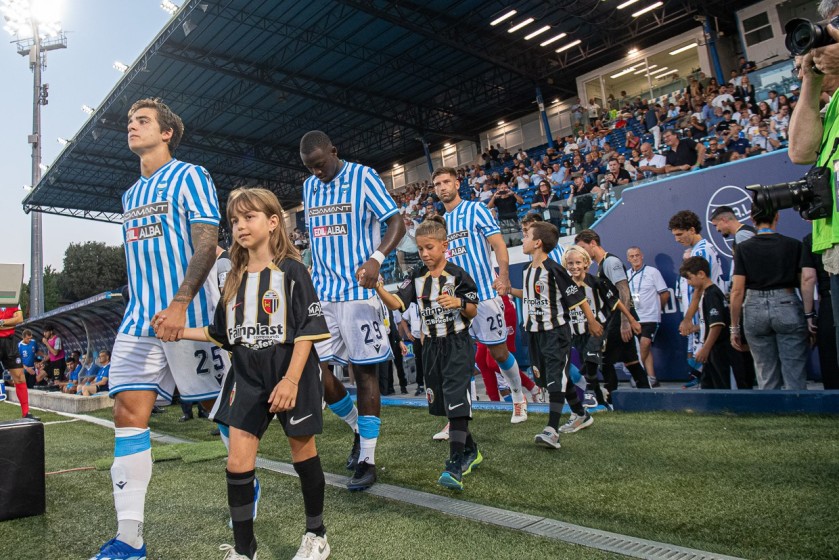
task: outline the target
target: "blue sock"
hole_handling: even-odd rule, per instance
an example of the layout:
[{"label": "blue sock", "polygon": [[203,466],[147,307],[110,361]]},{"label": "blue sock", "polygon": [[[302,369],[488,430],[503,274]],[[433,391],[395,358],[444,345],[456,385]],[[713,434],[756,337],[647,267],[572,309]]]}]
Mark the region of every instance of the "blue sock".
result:
[{"label": "blue sock", "polygon": [[370,464],[375,464],[375,449],[380,431],[381,421],[378,417],[365,415],[358,418],[358,430],[360,437],[360,451],[359,462],[364,461]]}]

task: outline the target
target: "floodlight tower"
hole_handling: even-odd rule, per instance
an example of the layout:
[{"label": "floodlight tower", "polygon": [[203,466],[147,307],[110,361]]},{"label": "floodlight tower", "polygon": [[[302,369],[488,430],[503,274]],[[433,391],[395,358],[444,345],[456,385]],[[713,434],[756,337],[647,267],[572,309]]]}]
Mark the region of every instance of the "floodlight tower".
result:
[{"label": "floodlight tower", "polygon": [[[60,0],[0,0],[0,10],[5,21],[4,29],[13,36],[19,55],[27,57],[34,75],[33,96],[33,121],[32,134],[27,138],[32,147],[31,187],[35,187],[41,179],[41,106],[48,104],[48,84],[42,84],[42,73],[46,66],[46,52],[67,47],[67,40],[58,18]],[[44,312],[42,221],[41,212],[31,211],[31,237],[30,316],[37,316]]]}]

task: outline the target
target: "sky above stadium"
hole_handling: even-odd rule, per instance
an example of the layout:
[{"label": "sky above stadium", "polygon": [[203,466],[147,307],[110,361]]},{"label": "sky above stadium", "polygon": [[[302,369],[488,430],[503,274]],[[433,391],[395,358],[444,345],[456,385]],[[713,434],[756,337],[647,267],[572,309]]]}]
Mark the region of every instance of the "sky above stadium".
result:
[{"label": "sky above stadium", "polygon": [[[97,107],[122,75],[112,67],[116,60],[131,65],[169,19],[170,15],[160,8],[160,0],[59,0],[61,19],[68,41],[68,48],[49,52],[43,82],[49,84],[49,102],[42,110],[42,157],[45,164],[50,165],[62,150],[57,137],[72,138],[89,116],[81,110],[82,105]],[[29,279],[31,220],[23,211],[21,201],[25,195],[24,186],[31,184],[31,148],[26,139],[32,129],[33,75],[25,58],[18,55],[10,34],[0,29],[5,44],[0,47],[0,68],[5,84],[0,90],[0,100],[6,116],[0,131],[0,164],[3,170],[0,188],[2,195],[2,228],[5,234],[0,253],[0,263],[26,263],[25,278]],[[71,242],[100,241],[112,245],[122,244],[120,225],[43,214],[44,264],[59,270],[63,268],[63,253]]]}]

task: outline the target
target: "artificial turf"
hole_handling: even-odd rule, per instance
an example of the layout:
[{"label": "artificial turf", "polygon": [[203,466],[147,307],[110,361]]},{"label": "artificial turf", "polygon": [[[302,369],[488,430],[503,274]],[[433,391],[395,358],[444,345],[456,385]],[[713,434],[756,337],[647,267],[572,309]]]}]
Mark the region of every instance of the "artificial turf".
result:
[{"label": "artificial turf", "polygon": [[[465,479],[466,489],[455,497],[596,528],[746,558],[839,558],[839,548],[829,528],[839,526],[839,486],[839,428],[836,417],[798,416],[713,416],[667,413],[644,414],[598,413],[592,428],[562,438],[562,449],[554,452],[534,447],[531,437],[540,431],[547,417],[535,414],[524,424],[510,425],[509,414],[477,411],[472,427],[486,461]],[[447,444],[430,441],[431,437],[443,424],[422,410],[386,407],[376,459],[380,481],[443,495],[452,494],[435,483],[447,453]],[[348,428],[327,411],[324,434],[317,439],[325,470],[341,474],[351,440]],[[168,413],[152,417],[152,429],[197,440],[211,441],[209,422],[195,420],[182,424],[176,422],[180,411],[171,408]],[[278,424],[267,431],[260,450],[264,457],[289,461],[288,447]],[[366,498],[398,511],[406,506]],[[330,490],[328,501],[348,495]],[[585,549],[584,557],[596,557],[596,551]],[[424,552],[414,557],[442,557]],[[107,411],[95,414],[107,418]]]}]

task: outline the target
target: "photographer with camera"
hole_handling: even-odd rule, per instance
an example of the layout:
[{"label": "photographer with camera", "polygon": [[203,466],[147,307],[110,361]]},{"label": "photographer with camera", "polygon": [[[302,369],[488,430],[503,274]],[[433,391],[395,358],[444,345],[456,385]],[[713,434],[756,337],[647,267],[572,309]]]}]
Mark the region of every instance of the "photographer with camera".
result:
[{"label": "photographer with camera", "polygon": [[496,209],[497,213],[497,218],[501,232],[507,246],[511,246],[517,239],[519,230],[517,210],[517,204],[523,204],[523,198],[508,187],[507,183],[502,183],[486,204],[489,209]]},{"label": "photographer with camera", "polygon": [[[795,63],[799,78],[802,82],[798,101],[789,125],[789,159],[796,164],[815,164],[814,171],[822,166],[827,188],[811,189],[808,194],[824,195],[821,201],[827,208],[821,214],[813,215],[812,251],[821,254],[824,267],[830,276],[830,291],[839,295],[839,217],[836,213],[835,189],[836,149],[839,144],[839,96],[833,95],[839,84],[839,17],[839,0],[822,0],[819,5],[820,15],[831,22],[825,26],[811,24],[803,20],[794,20],[787,23],[787,48],[796,55]],[[826,110],[823,125],[820,113],[820,100],[823,92],[833,96]],[[839,317],[839,297],[832,297],[833,317]],[[837,345],[839,345],[839,322],[836,328]]]}]

